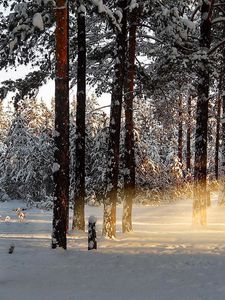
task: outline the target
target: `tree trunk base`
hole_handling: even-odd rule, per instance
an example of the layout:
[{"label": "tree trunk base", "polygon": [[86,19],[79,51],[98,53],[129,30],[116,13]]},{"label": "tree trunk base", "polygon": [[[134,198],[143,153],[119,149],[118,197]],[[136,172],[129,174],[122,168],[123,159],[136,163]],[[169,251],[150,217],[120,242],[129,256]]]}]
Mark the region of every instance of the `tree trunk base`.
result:
[{"label": "tree trunk base", "polygon": [[131,195],[127,196],[125,195],[123,210],[122,225],[122,232],[124,233],[128,233],[132,231],[132,197]]},{"label": "tree trunk base", "polygon": [[105,237],[110,239],[115,238],[116,234],[116,204],[111,201],[111,199],[107,199],[104,204],[104,211],[103,222],[103,226],[102,235]]},{"label": "tree trunk base", "polygon": [[85,230],[85,219],[84,212],[84,208],[83,204],[82,206],[77,206],[75,205],[74,209],[74,213],[72,226],[72,230],[86,231]]},{"label": "tree trunk base", "polygon": [[193,205],[193,209],[192,224],[195,225],[206,226],[207,224],[207,201],[208,199],[207,192],[203,191],[202,190],[200,186],[199,187],[195,187]]}]

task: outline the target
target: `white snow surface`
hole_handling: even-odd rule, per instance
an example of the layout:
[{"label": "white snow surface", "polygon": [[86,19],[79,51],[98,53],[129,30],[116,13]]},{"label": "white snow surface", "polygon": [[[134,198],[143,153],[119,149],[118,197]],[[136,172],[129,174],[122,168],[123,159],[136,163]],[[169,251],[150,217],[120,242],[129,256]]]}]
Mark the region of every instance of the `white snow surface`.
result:
[{"label": "white snow surface", "polygon": [[[26,209],[26,219],[22,222],[18,219],[15,209],[19,207],[23,209],[24,205],[19,201],[0,202],[0,300],[7,300],[15,299],[20,300],[86,300],[90,299],[97,300],[139,300],[225,300],[225,208],[218,208],[215,202],[208,211],[208,226],[203,229],[191,227],[191,200],[186,199],[179,202],[158,207],[142,206],[134,206],[133,217],[134,232],[125,235],[121,233],[121,219],[122,205],[117,208],[118,217],[117,236],[115,240],[109,240],[101,238],[102,217],[102,207],[86,207],[86,222],[91,214],[98,218],[97,230],[98,242],[98,250],[87,251],[87,233],[75,232],[70,232],[68,238],[68,251],[58,249],[54,250],[50,249],[52,212],[33,209]],[[15,246],[13,253],[9,255],[8,251],[11,245]],[[8,215],[11,220],[4,221]]]}]

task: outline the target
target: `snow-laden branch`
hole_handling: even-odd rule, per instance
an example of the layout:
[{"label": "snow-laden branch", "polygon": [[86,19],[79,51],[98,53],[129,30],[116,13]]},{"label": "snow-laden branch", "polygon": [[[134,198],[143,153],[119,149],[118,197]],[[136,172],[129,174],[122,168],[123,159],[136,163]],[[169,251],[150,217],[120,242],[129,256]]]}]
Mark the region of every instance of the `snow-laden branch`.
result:
[{"label": "snow-laden branch", "polygon": [[102,106],[95,109],[87,113],[87,115],[94,113],[93,112],[101,110],[105,108],[109,108],[112,106],[110,105],[105,105],[107,106]]},{"label": "snow-laden branch", "polygon": [[134,10],[134,9],[139,7],[139,6],[136,0],[131,0],[129,6],[130,7],[128,7],[130,12]]},{"label": "snow-laden branch", "polygon": [[107,17],[113,25],[114,26],[118,29],[121,30],[120,24],[118,23],[116,18],[115,17],[113,13],[109,8],[107,5],[103,4],[103,0],[89,0],[93,5],[97,7],[99,15],[100,14],[102,14],[107,16]]},{"label": "snow-laden branch", "polygon": [[225,37],[224,39],[217,43],[208,51],[208,55],[210,55],[214,53],[218,48],[225,45]]},{"label": "snow-laden branch", "polygon": [[212,24],[219,23],[220,22],[224,22],[225,21],[225,17],[217,17],[219,18],[214,18],[216,19],[212,20]]},{"label": "snow-laden branch", "polygon": [[225,3],[215,3],[214,6],[215,7],[225,6]]},{"label": "snow-laden branch", "polygon": [[202,7],[200,6],[201,5],[197,6],[192,14],[191,19],[191,21],[193,21],[195,16],[200,9]]},{"label": "snow-laden branch", "polygon": [[160,39],[152,35],[144,34],[142,34],[137,37],[140,37],[154,40],[160,43],[162,43],[164,42]]}]

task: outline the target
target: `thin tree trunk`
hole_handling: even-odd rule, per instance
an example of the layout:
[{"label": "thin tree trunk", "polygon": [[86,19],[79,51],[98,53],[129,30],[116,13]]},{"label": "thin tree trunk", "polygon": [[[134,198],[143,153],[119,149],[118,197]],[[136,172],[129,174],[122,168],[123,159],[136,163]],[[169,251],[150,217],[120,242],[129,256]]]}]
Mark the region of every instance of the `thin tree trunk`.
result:
[{"label": "thin tree trunk", "polygon": [[74,202],[74,206],[73,229],[81,230],[85,230],[84,210],[85,198],[85,122],[86,100],[86,30],[85,13],[83,10],[83,0],[78,0],[77,2],[78,16],[77,20],[78,28],[78,59],[77,82],[77,98],[76,121],[76,127],[75,150],[75,181]]},{"label": "thin tree trunk", "polygon": [[179,99],[179,120],[178,137],[178,158],[180,163],[182,164],[183,156],[183,122],[182,117],[183,119],[183,109],[182,96],[180,96]]},{"label": "thin tree trunk", "polygon": [[[199,67],[199,74],[198,91],[196,124],[195,145],[195,155],[194,178],[194,190],[193,213],[193,224],[200,225],[206,225],[207,219],[206,215],[207,201],[207,193],[206,189],[207,183],[207,142],[208,120],[208,109],[209,87],[209,68],[207,59],[202,59],[201,63],[201,67]],[[211,37],[211,24],[212,10],[214,1],[208,1],[202,3],[201,10],[201,14],[200,41],[200,46],[203,51],[207,52],[210,47]]]},{"label": "thin tree trunk", "polygon": [[215,177],[217,181],[219,177],[219,148],[220,132],[221,114],[221,105],[222,87],[222,76],[220,76],[218,91],[217,107],[216,126],[216,135],[215,152]]},{"label": "thin tree trunk", "polygon": [[126,13],[125,9],[127,5],[127,0],[118,0],[118,6],[121,10],[123,14],[122,23],[122,30],[116,33],[116,51],[115,70],[114,81],[112,86],[111,109],[110,115],[109,136],[108,154],[107,179],[107,188],[104,203],[103,230],[103,235],[109,238],[115,237],[116,233],[116,212],[117,194],[118,184],[119,162],[120,129],[121,127],[121,113],[123,93],[125,65],[126,39]]},{"label": "thin tree trunk", "polygon": [[[220,176],[219,182],[220,180],[219,187],[218,206],[224,206],[225,204],[225,186],[224,182],[225,178],[225,46],[223,49],[223,69],[222,84],[223,88],[222,101],[222,128],[221,141],[222,139],[221,146],[221,165]],[[225,27],[224,25],[223,33],[223,37],[225,37]]]},{"label": "thin tree trunk", "polygon": [[127,71],[125,81],[124,110],[125,108],[125,151],[124,155],[125,161],[124,187],[123,217],[122,218],[122,229],[123,233],[130,232],[132,229],[132,206],[133,200],[135,196],[135,155],[134,132],[133,109],[134,89],[135,67],[136,40],[138,12],[135,8],[130,14],[130,25],[129,34],[127,55],[127,59],[126,63]]},{"label": "thin tree trunk", "polygon": [[188,116],[187,129],[186,146],[186,167],[187,171],[190,171],[191,167],[191,103],[192,99],[190,95],[188,98]]},{"label": "thin tree trunk", "polygon": [[53,219],[52,248],[61,247],[65,249],[67,248],[66,234],[68,225],[69,201],[69,89],[68,66],[68,8],[66,0],[57,0],[56,3],[55,15],[56,19],[56,28],[55,32],[56,42],[56,55],[55,100],[55,143],[56,151],[55,149],[54,177],[55,189],[54,196]]}]

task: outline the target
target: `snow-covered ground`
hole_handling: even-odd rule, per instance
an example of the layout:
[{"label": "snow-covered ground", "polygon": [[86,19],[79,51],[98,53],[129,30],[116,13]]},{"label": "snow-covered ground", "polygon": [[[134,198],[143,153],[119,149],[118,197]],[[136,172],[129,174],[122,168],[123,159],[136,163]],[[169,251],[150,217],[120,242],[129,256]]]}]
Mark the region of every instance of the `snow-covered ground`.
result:
[{"label": "snow-covered ground", "polygon": [[[177,203],[158,207],[151,207],[135,206],[133,218],[134,222],[134,232],[127,235],[121,235],[121,207],[118,208],[118,232],[117,239],[110,241],[101,238],[102,208],[86,207],[86,216],[94,215],[98,217],[98,251],[87,251],[87,234],[79,233],[70,233],[68,240],[68,251],[58,249],[54,250],[50,249],[51,223],[52,213],[36,209],[26,210],[27,215],[24,221],[20,222],[14,209],[22,206],[21,202],[15,201],[0,203],[0,300],[71,300],[103,300],[198,300],[225,300],[225,208],[218,208],[215,204],[208,210],[208,227],[202,230],[191,227],[191,200],[183,200]],[[16,245],[13,254],[7,253],[11,244]],[[9,215],[10,220],[4,220]]]}]

